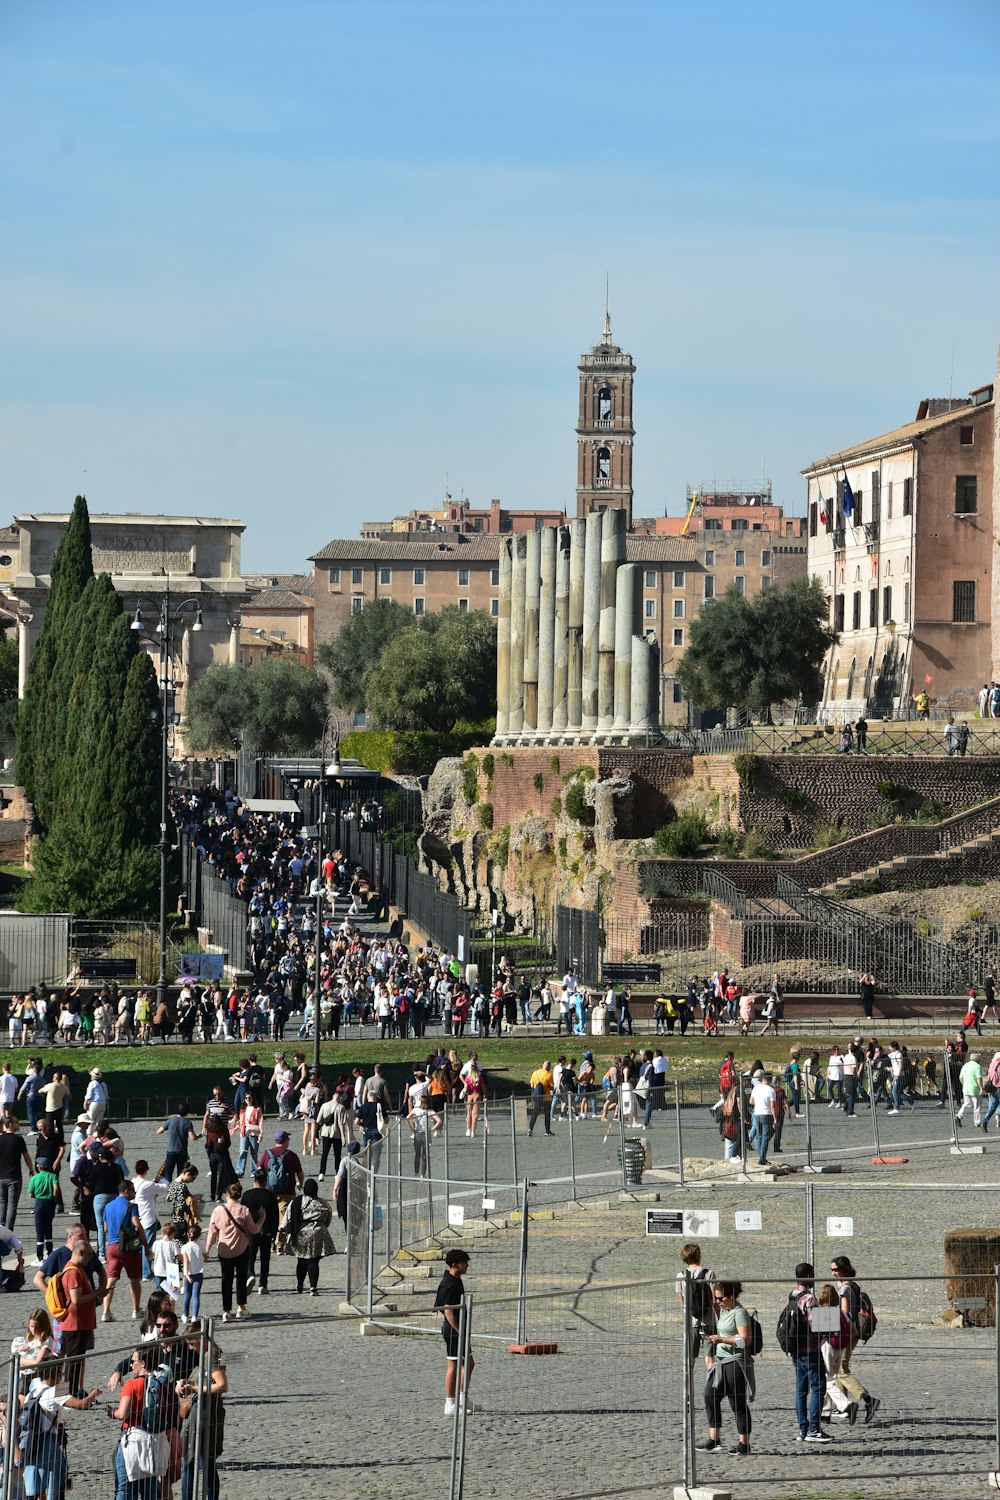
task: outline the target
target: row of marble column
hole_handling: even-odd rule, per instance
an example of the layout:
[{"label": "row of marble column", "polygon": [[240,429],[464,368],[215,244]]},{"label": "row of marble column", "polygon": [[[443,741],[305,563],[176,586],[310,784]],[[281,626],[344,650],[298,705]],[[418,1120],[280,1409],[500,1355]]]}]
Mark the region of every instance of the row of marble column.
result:
[{"label": "row of marble column", "polygon": [[507,537],[500,553],[496,743],[640,742],[658,728],[659,654],[657,643],[642,636],[640,568],[626,562],[626,514],[617,508],[575,519],[564,525]]}]

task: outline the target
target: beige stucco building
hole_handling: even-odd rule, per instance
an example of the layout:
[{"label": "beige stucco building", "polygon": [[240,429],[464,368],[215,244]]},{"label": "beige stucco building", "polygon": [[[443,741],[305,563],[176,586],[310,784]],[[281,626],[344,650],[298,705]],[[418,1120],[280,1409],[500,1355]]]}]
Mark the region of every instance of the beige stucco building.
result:
[{"label": "beige stucco building", "polygon": [[[129,614],[140,608],[143,620],[154,626],[165,596],[175,623],[172,631],[171,676],[181,712],[188,683],[212,664],[237,662],[242,607],[249,594],[239,566],[243,522],[236,520],[206,517],[127,514],[90,515],[94,570],[108,573]],[[68,513],[21,513],[7,532],[4,555],[12,557],[4,594],[18,618],[19,660],[19,688],[22,694],[27,667],[44,618],[53,559],[68,521]],[[191,632],[195,609],[177,607],[191,598],[202,611],[203,629]],[[155,654],[157,646],[151,641],[148,649]]]},{"label": "beige stucco building", "polygon": [[993,384],[978,387],[966,397],[922,400],[912,422],[817,461],[804,470],[808,486],[808,566],[830,596],[831,621],[841,638],[828,655],[821,715],[838,722],[858,716],[906,712],[925,688],[940,713],[974,709],[980,687],[997,673],[993,606],[997,557],[994,493],[995,407]]}]

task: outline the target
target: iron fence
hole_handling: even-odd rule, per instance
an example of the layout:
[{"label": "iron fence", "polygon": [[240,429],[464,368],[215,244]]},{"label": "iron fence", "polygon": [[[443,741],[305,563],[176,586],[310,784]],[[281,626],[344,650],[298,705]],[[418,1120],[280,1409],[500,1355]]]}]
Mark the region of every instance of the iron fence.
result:
[{"label": "iron fence", "polygon": [[[71,980],[84,960],[105,960],[103,973],[124,983],[152,984],[157,977],[159,965],[159,928],[155,922],[125,919],[105,920],[80,919],[64,914],[29,915],[6,911],[0,913],[0,993],[22,993],[33,986],[59,987]],[[168,964],[178,964],[178,951],[174,943],[168,939]]]},{"label": "iron fence", "polygon": [[226,954],[228,965],[237,970],[246,970],[248,966],[247,908],[245,902],[234,894],[229,879],[200,857],[196,846],[187,835],[181,834],[181,862],[187,909],[193,914],[197,926],[210,930],[214,944]]}]

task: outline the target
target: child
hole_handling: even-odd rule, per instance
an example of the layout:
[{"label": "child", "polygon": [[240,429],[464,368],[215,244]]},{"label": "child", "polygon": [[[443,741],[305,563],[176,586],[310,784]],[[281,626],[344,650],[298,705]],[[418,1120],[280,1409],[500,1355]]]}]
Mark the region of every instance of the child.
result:
[{"label": "child", "polygon": [[[153,1248],[152,1265],[154,1278],[159,1279],[160,1288],[175,1299],[179,1296],[181,1287],[181,1266],[174,1222],[169,1222],[162,1227],[161,1237],[156,1240]],[[188,1234],[195,1232],[193,1225]]]},{"label": "child", "polygon": [[34,1200],[34,1213],[36,1248],[36,1265],[40,1266],[44,1257],[52,1253],[53,1245],[53,1223],[59,1192],[58,1176],[52,1171],[50,1161],[40,1157],[36,1162],[36,1169],[28,1183],[28,1193]]},{"label": "child", "polygon": [[200,1296],[204,1278],[205,1258],[204,1248],[199,1242],[202,1231],[201,1223],[196,1223],[190,1228],[188,1241],[181,1248],[180,1254],[183,1270],[183,1312],[180,1322],[185,1323],[199,1317]]},{"label": "child", "polygon": [[706,991],[703,1001],[703,1035],[718,1037],[718,1015],[715,999]]}]

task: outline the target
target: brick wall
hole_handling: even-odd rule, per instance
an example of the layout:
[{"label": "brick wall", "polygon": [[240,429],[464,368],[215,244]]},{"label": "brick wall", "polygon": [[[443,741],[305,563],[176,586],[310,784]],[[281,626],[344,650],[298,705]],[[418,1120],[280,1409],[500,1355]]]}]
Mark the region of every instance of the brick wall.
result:
[{"label": "brick wall", "polygon": [[[916,800],[937,799],[947,816],[1000,794],[1000,757],[950,758],[946,756],[890,757],[829,755],[812,757],[780,756],[759,757],[753,786],[739,788],[739,816],[744,827],[760,830],[772,848],[801,848],[810,843],[817,823],[833,822],[855,834],[866,832],[874,815],[885,815],[887,805],[877,789],[880,782],[892,781],[910,788]],[[803,793],[808,802],[802,809],[787,806],[787,794]]]},{"label": "brick wall", "polygon": [[[493,804],[493,827],[497,829],[531,812],[552,824],[551,809],[554,798],[565,794],[565,778],[576,769],[586,766],[598,773],[599,750],[595,747],[550,747],[473,750],[482,767],[484,755],[493,755],[493,776],[487,779],[481,768],[479,783],[480,802]],[[536,775],[541,777],[540,788],[535,785]]]}]

